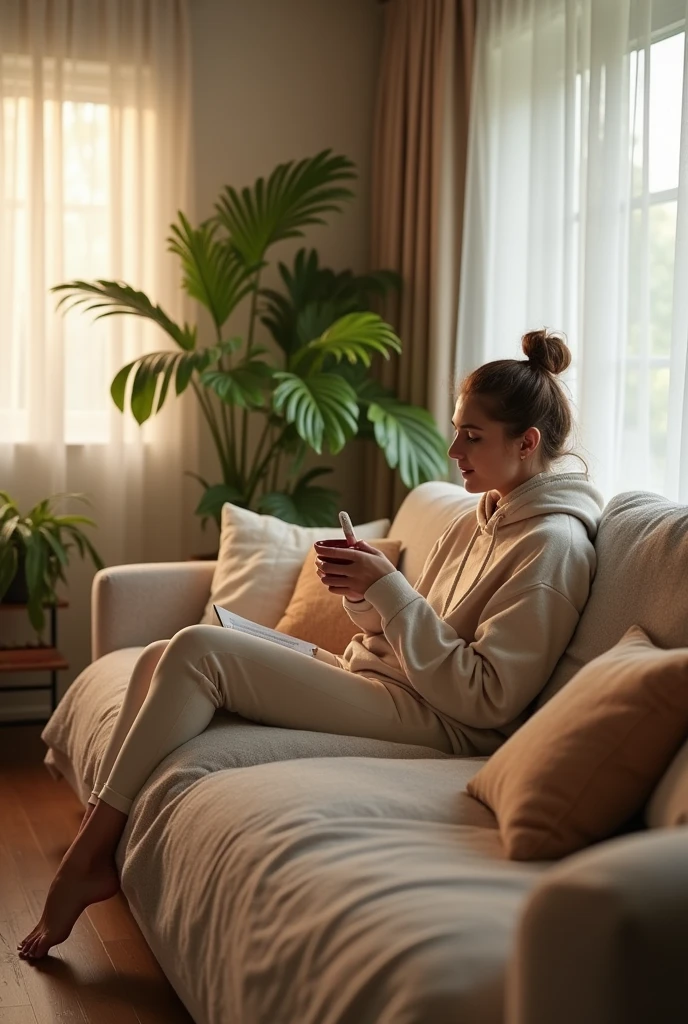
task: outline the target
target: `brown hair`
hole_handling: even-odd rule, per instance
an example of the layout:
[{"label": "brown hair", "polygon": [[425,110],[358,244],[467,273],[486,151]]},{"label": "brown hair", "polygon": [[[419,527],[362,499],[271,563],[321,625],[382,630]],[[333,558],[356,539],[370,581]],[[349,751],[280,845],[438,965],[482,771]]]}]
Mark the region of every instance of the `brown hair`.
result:
[{"label": "brown hair", "polygon": [[565,370],[571,362],[571,354],[563,334],[542,329],[522,335],[522,346],[526,360],[502,359],[489,362],[477,368],[462,381],[459,387],[459,396],[477,395],[484,400],[487,414],[493,419],[506,425],[508,436],[516,437],[524,433],[530,427],[537,427],[541,435],[540,444],[544,460],[548,464],[572,452],[566,445],[574,424],[568,400],[556,376]]}]

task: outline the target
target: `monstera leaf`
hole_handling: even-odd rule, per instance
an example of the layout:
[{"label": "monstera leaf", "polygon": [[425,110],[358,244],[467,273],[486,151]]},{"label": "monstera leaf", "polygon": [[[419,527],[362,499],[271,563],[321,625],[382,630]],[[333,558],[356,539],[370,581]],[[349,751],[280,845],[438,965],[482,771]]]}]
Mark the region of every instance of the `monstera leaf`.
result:
[{"label": "monstera leaf", "polygon": [[311,481],[321,475],[332,472],[328,467],[316,467],[302,476],[291,492],[269,492],[260,499],[258,509],[261,513],[275,516],[289,522],[304,526],[327,526],[336,524],[339,501],[338,493],[332,489],[311,485]]}]

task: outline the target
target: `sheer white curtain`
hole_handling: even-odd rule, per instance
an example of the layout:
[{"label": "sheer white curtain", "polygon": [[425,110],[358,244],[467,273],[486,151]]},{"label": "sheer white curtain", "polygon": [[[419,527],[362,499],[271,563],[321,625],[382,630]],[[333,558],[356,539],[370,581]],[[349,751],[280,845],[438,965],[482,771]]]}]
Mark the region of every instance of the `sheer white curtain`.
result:
[{"label": "sheer white curtain", "polygon": [[[58,490],[87,492],[99,529],[91,535],[108,564],[184,556],[190,509],[183,507],[182,480],[193,446],[193,415],[187,403],[172,402],[142,429],[116,409],[108,390],[116,371],[143,352],[167,347],[165,334],[131,317],[109,317],[94,324],[89,314],[58,314],[51,286],[73,279],[121,279],[145,291],[174,318],[182,316],[181,278],[175,258],[165,250],[168,229],[179,208],[189,212],[189,68],[186,0],[0,0],[0,485],[26,506]],[[87,658],[88,589],[92,572],[75,568],[69,599],[77,606],[74,629],[87,636],[76,660]]]},{"label": "sheer white curtain", "polygon": [[543,325],[567,332],[574,364],[564,377],[576,406],[580,448],[606,497],[627,489],[649,489],[688,502],[688,433],[686,363],[688,340],[688,102],[684,101],[685,0],[481,0],[478,17],[457,349],[459,375],[489,359],[520,356],[519,335]]}]

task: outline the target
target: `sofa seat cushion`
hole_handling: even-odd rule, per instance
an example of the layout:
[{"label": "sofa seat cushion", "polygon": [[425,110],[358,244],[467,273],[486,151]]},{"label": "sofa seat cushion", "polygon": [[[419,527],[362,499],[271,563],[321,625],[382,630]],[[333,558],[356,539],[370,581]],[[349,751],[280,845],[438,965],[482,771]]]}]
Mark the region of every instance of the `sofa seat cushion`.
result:
[{"label": "sofa seat cushion", "polygon": [[[299,1024],[383,1024],[401,1021],[494,1024],[503,1023],[504,977],[520,907],[545,865],[519,865],[506,861],[493,815],[462,790],[481,761],[347,757],[296,760],[210,774],[182,792],[160,776],[145,790],[119,852],[123,888],[140,927],[166,971],[174,971],[178,989],[196,1020],[213,1024],[236,1020],[256,1024],[298,1020]],[[180,753],[190,772],[198,747]],[[200,743],[212,743],[213,723]]]},{"label": "sofa seat cushion", "polygon": [[[493,813],[465,793],[465,785],[485,759],[457,759],[429,748],[262,726],[219,711],[206,731],[171,753],[152,774],[134,804],[117,855],[124,892],[149,945],[198,1024],[297,1020],[302,1024],[419,1021],[502,1024],[504,971],[519,907],[545,867],[541,864],[520,865],[506,861]],[[86,800],[140,647],[110,653],[86,669],[69,689],[42,735],[49,747],[46,762],[53,772],[64,774]]]}]

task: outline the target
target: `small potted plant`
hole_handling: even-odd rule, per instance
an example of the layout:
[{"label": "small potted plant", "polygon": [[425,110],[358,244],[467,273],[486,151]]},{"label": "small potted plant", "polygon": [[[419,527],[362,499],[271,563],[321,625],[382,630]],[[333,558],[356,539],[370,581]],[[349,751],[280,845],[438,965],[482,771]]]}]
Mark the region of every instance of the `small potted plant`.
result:
[{"label": "small potted plant", "polygon": [[44,606],[57,602],[56,586],[59,579],[66,583],[64,570],[68,566],[70,549],[76,547],[81,557],[90,556],[96,568],[101,569],[104,563],[83,531],[82,526],[97,526],[93,520],[83,515],[55,514],[54,505],[62,497],[88,501],[82,494],[53,495],[40,502],[23,517],[15,502],[5,491],[0,491],[0,603],[26,603],[31,624],[40,637],[45,625]]}]

